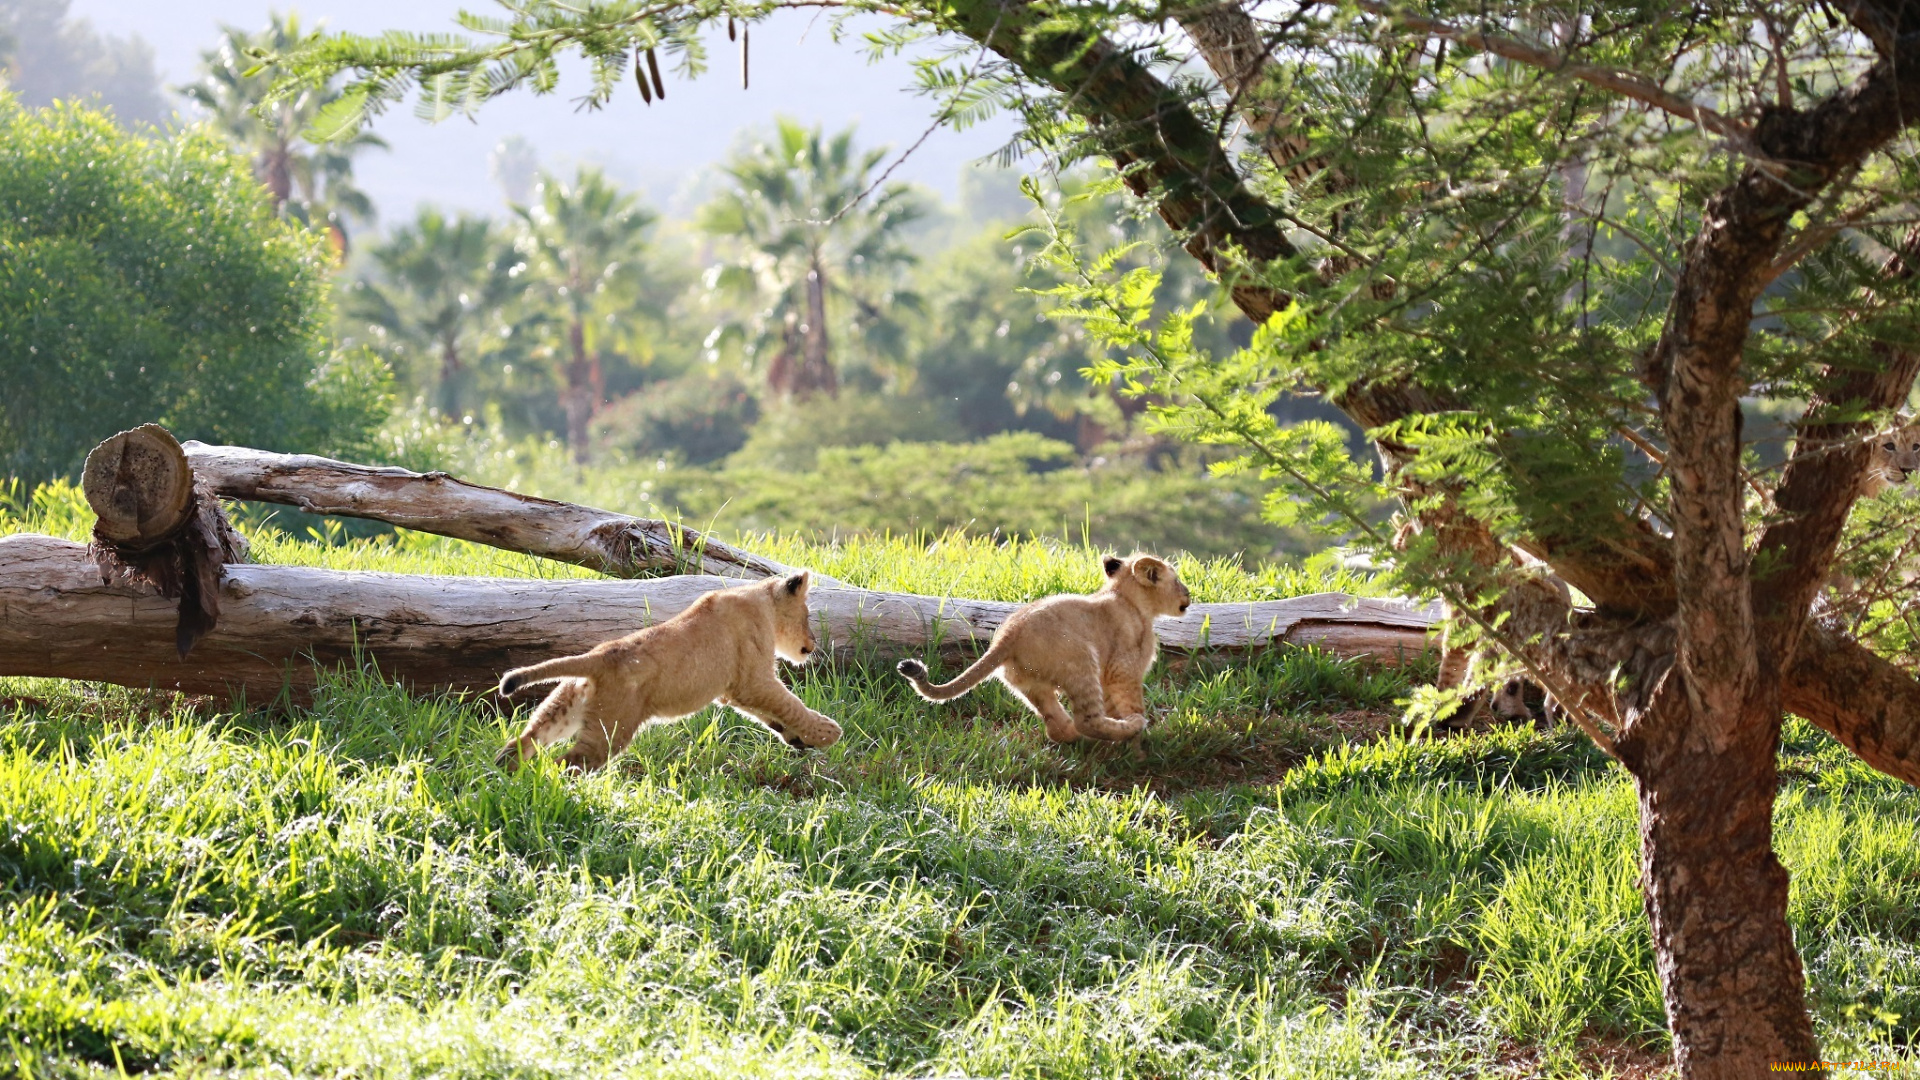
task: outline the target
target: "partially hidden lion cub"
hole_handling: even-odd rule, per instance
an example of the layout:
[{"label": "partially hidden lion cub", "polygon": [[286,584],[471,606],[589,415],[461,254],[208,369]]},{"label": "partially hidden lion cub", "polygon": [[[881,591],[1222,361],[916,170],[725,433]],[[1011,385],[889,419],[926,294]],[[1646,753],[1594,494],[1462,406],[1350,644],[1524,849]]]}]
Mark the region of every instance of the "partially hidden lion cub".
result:
[{"label": "partially hidden lion cub", "polygon": [[780,682],[775,657],[800,665],[816,648],[806,604],[811,573],[805,572],[708,593],[678,615],[628,636],[601,644],[587,652],[506,672],[499,689],[505,696],[533,683],[561,682],[534,712],[522,733],[499,751],[495,762],[512,772],[539,747],[572,738],[572,745],[562,761],[570,769],[591,772],[624,749],[639,729],[656,720],[686,717],[716,700],[758,720],[797,749],[831,746],[843,733],[835,721],[809,708]]},{"label": "partially hidden lion cub", "polygon": [[[987,652],[955,679],[939,686],[929,683],[925,666],[917,660],[903,660],[897,668],[925,700],[938,702],[956,699],[995,674],[1044,720],[1050,740],[1069,743],[1084,735],[1114,741],[1136,737],[1146,726],[1143,680],[1157,653],[1154,618],[1184,614],[1192,596],[1171,565],[1158,558],[1141,554],[1125,559],[1110,555],[1103,562],[1108,580],[1092,595],[1056,595],[1017,609],[995,633]],[[1074,707],[1071,715],[1060,705],[1059,694],[1064,691]]]},{"label": "partially hidden lion cub", "polygon": [[1874,436],[1871,459],[1863,481],[1862,494],[1871,497],[1907,481],[1913,472],[1920,471],[1920,419]]}]

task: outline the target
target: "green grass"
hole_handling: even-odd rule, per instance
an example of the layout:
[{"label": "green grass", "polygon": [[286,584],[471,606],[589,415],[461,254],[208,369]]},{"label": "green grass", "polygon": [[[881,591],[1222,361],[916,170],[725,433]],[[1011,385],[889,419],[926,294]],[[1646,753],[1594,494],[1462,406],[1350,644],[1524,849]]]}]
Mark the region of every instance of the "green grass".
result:
[{"label": "green grass", "polygon": [[[485,702],[414,697],[351,670],[328,679],[312,707],[278,714],[55,680],[0,679],[0,1034],[16,1075],[635,1076],[1409,1077],[1618,1075],[1664,1049],[1662,1012],[1638,892],[1634,797],[1625,776],[1572,733],[1521,731],[1413,742],[1392,733],[1394,706],[1415,677],[1291,649],[1233,665],[1206,659],[1161,666],[1149,683],[1156,723],[1139,745],[1052,747],[1033,719],[996,686],[944,707],[920,702],[884,667],[847,660],[796,672],[796,692],[847,728],[829,752],[795,756],[754,725],[716,710],[643,733],[614,769],[573,780],[546,765],[502,775],[490,759],[512,722]],[[1914,1058],[1920,1037],[1920,793],[1867,770],[1816,730],[1789,728],[1778,847],[1794,878],[1792,913],[1828,1057]],[[875,542],[820,549],[775,539],[764,549],[864,584],[1012,596],[1083,582],[1085,551]],[[275,560],[508,574],[513,562],[446,542],[405,536],[361,542],[256,544]],[[1278,569],[1210,585],[1220,597],[1318,586],[1327,576]]]}]

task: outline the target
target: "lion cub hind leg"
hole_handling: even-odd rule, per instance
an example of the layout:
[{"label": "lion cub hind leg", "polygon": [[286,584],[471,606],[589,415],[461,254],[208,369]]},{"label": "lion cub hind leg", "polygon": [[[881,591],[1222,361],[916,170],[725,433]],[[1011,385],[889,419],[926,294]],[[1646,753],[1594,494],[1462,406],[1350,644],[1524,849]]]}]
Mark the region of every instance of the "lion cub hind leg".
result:
[{"label": "lion cub hind leg", "polygon": [[1073,723],[1082,734],[1109,741],[1125,741],[1139,735],[1146,727],[1146,716],[1138,712],[1123,719],[1116,719],[1108,715],[1106,699],[1098,679],[1090,672],[1072,676],[1062,688],[1073,705]]},{"label": "lion cub hind leg", "polygon": [[1002,670],[1001,675],[1007,686],[1044,720],[1047,737],[1056,744],[1077,741],[1082,735],[1074,720],[1060,704],[1057,689],[1051,682],[1010,666]]},{"label": "lion cub hind leg", "polygon": [[567,679],[561,681],[537,707],[519,736],[505,744],[496,755],[495,764],[511,772],[540,748],[575,737],[581,730],[592,696],[591,683],[584,679]]},{"label": "lion cub hind leg", "polygon": [[610,746],[607,730],[598,724],[590,722],[582,727],[566,753],[561,759],[563,769],[569,772],[580,773],[592,772],[604,766],[615,751]]},{"label": "lion cub hind leg", "polygon": [[843,731],[837,722],[809,707],[769,673],[765,680],[756,679],[722,699],[727,704],[762,723],[797,751],[831,746],[840,739]]}]

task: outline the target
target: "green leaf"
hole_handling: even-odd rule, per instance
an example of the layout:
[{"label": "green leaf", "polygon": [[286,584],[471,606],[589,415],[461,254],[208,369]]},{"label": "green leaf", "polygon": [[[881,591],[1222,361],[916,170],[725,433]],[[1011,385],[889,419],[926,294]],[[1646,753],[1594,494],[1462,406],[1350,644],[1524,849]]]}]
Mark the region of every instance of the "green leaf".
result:
[{"label": "green leaf", "polygon": [[331,103],[321,109],[303,135],[308,141],[318,144],[342,142],[359,132],[367,120],[370,97],[366,86],[354,86],[349,88]]}]

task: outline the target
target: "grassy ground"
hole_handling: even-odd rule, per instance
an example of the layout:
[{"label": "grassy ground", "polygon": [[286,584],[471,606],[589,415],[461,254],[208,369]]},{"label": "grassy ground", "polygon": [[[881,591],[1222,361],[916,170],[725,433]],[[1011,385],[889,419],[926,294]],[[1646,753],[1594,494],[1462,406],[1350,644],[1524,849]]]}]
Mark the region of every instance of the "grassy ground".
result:
[{"label": "grassy ground", "polygon": [[[1140,745],[1058,747],[997,687],[940,708],[917,701],[890,672],[853,662],[803,670],[795,689],[848,730],[829,752],[795,756],[753,725],[714,711],[643,734],[612,770],[577,780],[543,765],[506,777],[489,763],[510,722],[483,702],[414,698],[352,671],[330,680],[310,711],[235,714],[207,701],[48,681],[0,679],[0,1031],[18,1075],[614,1076],[804,1076],[1261,1077],[1649,1075],[1664,1048],[1661,1009],[1637,890],[1633,793],[1622,774],[1574,735],[1514,730],[1412,743],[1388,731],[1407,677],[1291,650],[1233,667],[1207,660],[1162,667],[1150,682],[1157,722]],[[1794,878],[1793,917],[1829,1057],[1914,1058],[1920,1035],[1920,794],[1868,771],[1816,731],[1790,729],[1778,842]],[[830,551],[769,543],[778,555],[865,584],[1008,597],[1086,582],[1091,552],[951,543],[930,552],[899,542]],[[572,574],[420,537],[328,546],[257,534],[260,559],[445,572]],[[1192,567],[1218,599],[1325,587],[1328,574]],[[29,523],[60,531],[48,510]]]}]

